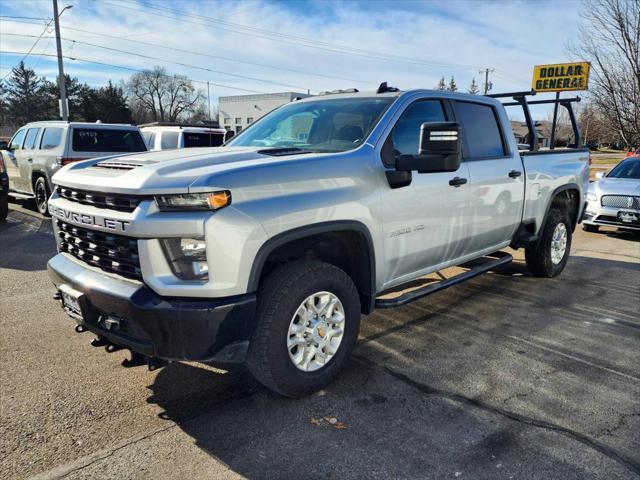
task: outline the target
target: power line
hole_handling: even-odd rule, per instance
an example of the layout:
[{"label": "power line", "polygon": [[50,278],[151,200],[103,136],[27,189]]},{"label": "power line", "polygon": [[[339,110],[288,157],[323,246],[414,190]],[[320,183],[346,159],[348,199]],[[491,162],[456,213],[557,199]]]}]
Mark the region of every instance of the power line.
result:
[{"label": "power line", "polygon": [[[45,26],[41,34],[37,37],[35,41],[32,45],[30,49],[29,49],[18,63],[24,62],[25,59],[30,55],[37,44],[46,32],[50,25],[53,20],[54,19],[50,19],[48,23]],[[11,71],[10,70],[0,81],[4,81],[10,75]],[[19,17],[22,18],[30,18],[28,17]],[[30,37],[35,37],[35,35],[34,35]]]},{"label": "power line", "polygon": [[[214,28],[239,34],[310,48],[318,49],[345,55],[352,55],[387,61],[427,66],[438,66],[464,68],[478,68],[479,65],[461,64],[393,55],[356,48],[345,45],[334,44],[304,37],[289,35],[240,24],[225,21],[201,15],[189,14],[185,12],[141,3],[146,9],[142,10],[108,0],[102,0],[106,3],[109,3],[120,8],[124,8],[141,13],[154,15],[176,21],[212,27],[215,23]],[[179,17],[166,15],[149,10],[170,11]],[[183,17],[189,17],[199,19],[204,19],[205,23],[193,21],[188,21]]]},{"label": "power line", "polygon": [[[168,60],[162,58],[125,50],[115,48],[65,37],[61,37],[61,39],[79,44],[103,49],[114,52],[126,54],[156,61],[178,65],[188,68],[201,70],[213,73],[220,74],[243,79],[284,86],[298,89],[307,90],[307,88],[301,86],[288,84],[244,75],[230,73],[199,66]],[[31,38],[36,36],[35,35],[11,33],[6,33],[2,35]]]},{"label": "power line", "polygon": [[216,55],[168,46],[155,43],[125,38],[119,36],[89,31],[71,27],[65,26],[65,30],[69,30],[87,34],[112,38],[142,45],[155,47],[173,51],[211,58],[221,60],[261,67],[275,69],[281,71],[289,71],[295,73],[317,77],[322,77],[359,83],[365,83],[374,84],[374,82],[370,82],[331,75],[315,72],[311,72],[270,65],[240,60],[233,58]]},{"label": "power line", "polygon": [[[146,70],[103,62],[98,61],[63,55],[63,58],[69,60],[111,67],[136,72],[143,72]],[[232,90],[241,91],[258,94],[263,94],[269,92],[260,91],[238,87],[212,82],[209,83],[211,85]],[[32,56],[51,57],[57,57],[57,54],[50,54],[43,52],[39,53],[31,53]],[[26,53],[19,51],[8,51],[4,50],[3,53],[20,55]],[[194,83],[207,84],[206,80],[189,79]],[[171,78],[174,76],[167,74],[161,74],[159,75],[167,78]]]}]

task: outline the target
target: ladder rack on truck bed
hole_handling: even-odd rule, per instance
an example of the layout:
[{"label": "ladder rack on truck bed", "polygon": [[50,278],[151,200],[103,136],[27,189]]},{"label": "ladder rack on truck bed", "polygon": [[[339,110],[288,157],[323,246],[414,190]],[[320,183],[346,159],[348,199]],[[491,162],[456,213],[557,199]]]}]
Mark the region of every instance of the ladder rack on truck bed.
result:
[{"label": "ladder rack on truck bed", "polygon": [[536,90],[505,93],[490,94],[486,96],[493,98],[513,98],[512,102],[504,102],[502,106],[522,106],[526,124],[529,131],[529,137],[530,141],[529,148],[530,152],[538,151],[538,136],[536,128],[529,109],[529,105],[554,104],[554,110],[551,133],[549,150],[554,150],[555,134],[557,124],[558,110],[558,105],[567,109],[575,140],[574,144],[569,146],[573,148],[582,148],[582,138],[575,113],[572,106],[573,102],[581,102],[581,97],[560,98],[560,92],[557,93],[555,98],[549,99],[528,101],[527,96],[536,96]]}]

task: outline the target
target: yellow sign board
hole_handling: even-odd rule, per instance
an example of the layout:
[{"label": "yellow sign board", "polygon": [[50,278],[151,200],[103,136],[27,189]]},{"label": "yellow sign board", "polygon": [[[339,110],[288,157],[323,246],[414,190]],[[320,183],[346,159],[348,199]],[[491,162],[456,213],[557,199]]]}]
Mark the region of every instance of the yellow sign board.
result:
[{"label": "yellow sign board", "polygon": [[554,92],[576,90],[587,90],[590,67],[590,62],[579,62],[577,63],[572,63],[541,65],[534,66],[532,85],[532,89],[538,92]]}]

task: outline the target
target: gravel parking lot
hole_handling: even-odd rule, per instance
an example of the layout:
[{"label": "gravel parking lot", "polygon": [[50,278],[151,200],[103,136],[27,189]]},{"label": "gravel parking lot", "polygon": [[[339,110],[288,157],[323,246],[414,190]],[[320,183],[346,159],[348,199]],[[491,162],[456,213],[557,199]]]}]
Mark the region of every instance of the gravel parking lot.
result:
[{"label": "gravel parking lot", "polygon": [[402,308],[380,311],[363,319],[361,338],[352,362],[328,389],[304,400],[281,399],[255,384],[241,367],[227,372],[195,364],[173,364],[151,373],[145,367],[121,368],[126,351],[111,353],[88,345],[92,334],[75,334],[72,322],[51,298],[53,291],[46,274],[46,262],[56,251],[48,220],[13,209],[6,224],[0,225],[0,386],[0,478],[8,478],[200,478],[573,478],[640,479],[640,236],[624,233],[587,234],[578,229],[567,270],[555,280],[531,278],[520,256],[510,265]]}]

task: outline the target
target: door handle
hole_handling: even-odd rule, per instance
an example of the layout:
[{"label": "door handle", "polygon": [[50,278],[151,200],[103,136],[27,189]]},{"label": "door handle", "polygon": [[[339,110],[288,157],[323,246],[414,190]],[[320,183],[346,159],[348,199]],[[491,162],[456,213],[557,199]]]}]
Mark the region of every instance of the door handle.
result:
[{"label": "door handle", "polygon": [[27,158],[27,162],[32,163],[33,162],[33,158]]},{"label": "door handle", "polygon": [[522,173],[521,171],[513,170],[511,171],[510,171],[508,175],[510,178],[514,178],[514,179],[519,177],[523,174]]},{"label": "door handle", "polygon": [[459,177],[455,177],[449,181],[449,185],[452,186],[458,187],[467,183],[468,179]]}]

